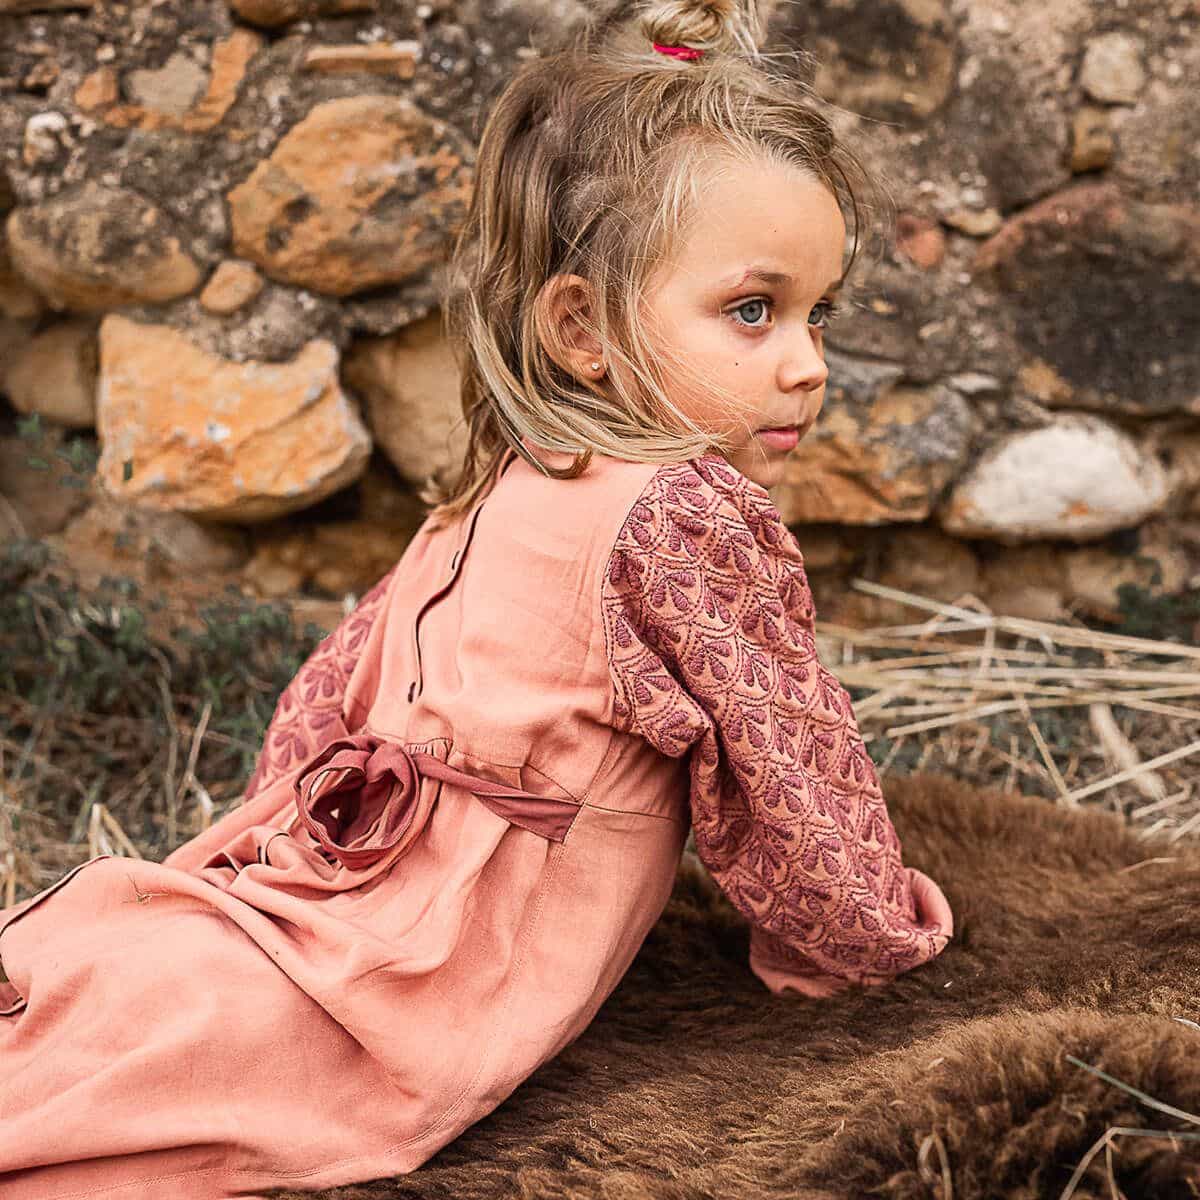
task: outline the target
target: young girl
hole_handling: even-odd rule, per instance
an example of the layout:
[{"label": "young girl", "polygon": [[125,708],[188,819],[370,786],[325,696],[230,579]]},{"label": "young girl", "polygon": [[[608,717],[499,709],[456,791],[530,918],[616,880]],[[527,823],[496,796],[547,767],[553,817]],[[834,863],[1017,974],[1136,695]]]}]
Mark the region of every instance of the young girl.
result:
[{"label": "young girl", "polygon": [[602,20],[570,48],[526,63],[494,105],[479,148],[477,192],[458,246],[449,315],[463,351],[463,403],[471,438],[464,469],[395,566],[307,662],[281,698],[243,804],[161,863],[100,856],[0,917],[0,949],[10,981],[0,999],[0,1197],[245,1197],[275,1186],[310,1189],[411,1171],[493,1108],[584,1029],[627,968],[667,900],[690,823],[700,858],[751,926],[750,967],[770,989],[823,999],[848,986],[877,985],[934,958],[953,934],[950,908],[934,882],[906,866],[846,692],[815,655],[813,606],[800,550],[768,496],[790,450],[818,417],[827,378],[822,341],[843,269],[851,158],[797,84],[771,74],[755,54],[752,22],[728,0],[654,2],[631,28]]}]

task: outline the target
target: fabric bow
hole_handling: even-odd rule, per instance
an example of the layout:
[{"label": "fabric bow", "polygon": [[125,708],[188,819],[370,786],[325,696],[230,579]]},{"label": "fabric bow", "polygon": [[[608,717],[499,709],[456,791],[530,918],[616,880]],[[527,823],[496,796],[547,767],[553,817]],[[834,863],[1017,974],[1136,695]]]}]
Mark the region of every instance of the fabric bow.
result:
[{"label": "fabric bow", "polygon": [[350,869],[360,869],[401,848],[407,834],[420,832],[413,827],[418,805],[421,776],[412,757],[402,747],[363,733],[331,741],[302,769],[294,784],[301,823],[318,845]]}]

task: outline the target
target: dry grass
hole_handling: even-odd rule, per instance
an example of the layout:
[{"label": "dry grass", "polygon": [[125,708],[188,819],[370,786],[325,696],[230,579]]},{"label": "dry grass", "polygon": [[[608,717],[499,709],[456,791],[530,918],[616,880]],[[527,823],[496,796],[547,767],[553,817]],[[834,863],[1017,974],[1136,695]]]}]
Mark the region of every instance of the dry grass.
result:
[{"label": "dry grass", "polygon": [[7,904],[43,889],[76,864],[102,852],[158,859],[237,803],[254,764],[261,737],[278,695],[325,631],[313,625],[298,628],[297,613],[286,605],[262,605],[234,593],[214,595],[204,607],[162,592],[145,598],[129,580],[108,580],[85,588],[43,546],[19,543],[0,555],[0,903]]},{"label": "dry grass", "polygon": [[1200,800],[1190,759],[1200,754],[1200,648],[1185,643],[1103,632],[1084,625],[1037,622],[993,614],[973,596],[949,605],[857,578],[855,588],[932,615],[917,623],[860,630],[817,623],[821,656],[852,694],[859,725],[881,770],[943,770],[974,783],[1043,796],[1067,807],[1092,802],[1124,815],[1145,836],[1161,832],[1171,840],[1200,833]]}]

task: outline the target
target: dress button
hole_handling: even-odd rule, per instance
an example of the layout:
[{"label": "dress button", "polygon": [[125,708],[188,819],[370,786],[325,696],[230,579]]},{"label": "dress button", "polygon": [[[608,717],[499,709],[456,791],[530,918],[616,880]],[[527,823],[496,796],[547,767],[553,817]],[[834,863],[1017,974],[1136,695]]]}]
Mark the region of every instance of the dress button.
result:
[{"label": "dress button", "polygon": [[410,683],[410,687],[408,693],[408,701],[410,702],[413,700],[416,684],[415,680]]}]

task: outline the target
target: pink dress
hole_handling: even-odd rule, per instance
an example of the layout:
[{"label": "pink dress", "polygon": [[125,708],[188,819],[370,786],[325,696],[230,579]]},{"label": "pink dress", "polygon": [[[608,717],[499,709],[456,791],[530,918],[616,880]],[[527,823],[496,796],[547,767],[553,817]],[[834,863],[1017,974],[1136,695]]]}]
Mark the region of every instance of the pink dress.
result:
[{"label": "pink dress", "polygon": [[881,983],[936,956],[952,935],[951,913],[935,883],[901,863],[900,847],[844,689],[815,656],[812,603],[799,548],[764,490],[713,454],[665,467],[597,456],[576,480],[550,480],[510,451],[495,486],[464,520],[437,533],[423,526],[393,569],[312,656],[281,697],[244,803],[160,864],[106,856],[84,863],[45,891],[0,914],[0,950],[11,984],[0,984],[0,1197],[27,1200],[248,1197],[272,1187],[311,1189],[413,1171],[582,1032],[621,977],[667,901],[690,822],[701,859],[752,926],[750,966],[770,988],[823,997],[845,986]]}]

